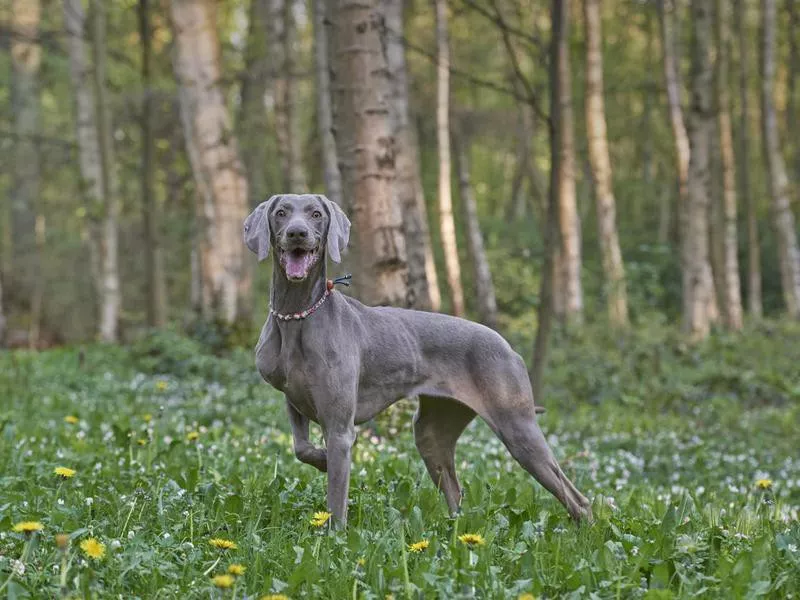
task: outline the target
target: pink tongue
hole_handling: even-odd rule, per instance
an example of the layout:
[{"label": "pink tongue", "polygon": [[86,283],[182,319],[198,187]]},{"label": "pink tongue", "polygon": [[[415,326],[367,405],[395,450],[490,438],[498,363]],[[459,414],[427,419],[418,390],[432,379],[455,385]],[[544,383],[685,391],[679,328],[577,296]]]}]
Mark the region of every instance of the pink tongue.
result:
[{"label": "pink tongue", "polygon": [[293,252],[286,255],[286,263],[285,270],[288,277],[293,278],[301,278],[305,277],[309,268],[312,256],[311,253],[294,254]]}]

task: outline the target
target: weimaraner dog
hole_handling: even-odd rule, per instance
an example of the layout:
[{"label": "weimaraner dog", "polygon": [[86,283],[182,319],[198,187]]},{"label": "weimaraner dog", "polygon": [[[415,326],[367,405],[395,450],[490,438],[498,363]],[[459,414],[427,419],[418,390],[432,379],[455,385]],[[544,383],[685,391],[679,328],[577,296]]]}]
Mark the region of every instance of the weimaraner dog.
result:
[{"label": "weimaraner dog", "polygon": [[[346,523],[352,446],[355,440],[355,425],[365,422],[400,399],[417,396],[420,402],[413,422],[416,445],[435,484],[441,489],[452,514],[459,510],[461,492],[455,470],[454,450],[458,438],[477,413],[507,447],[513,457],[564,505],[574,520],[591,519],[591,505],[560,469],[538,425],[530,383],[523,360],[497,332],[474,322],[441,314],[389,307],[368,307],[353,298],[333,290],[326,277],[326,257],[338,263],[349,238],[350,222],[341,209],[322,195],[277,195],[260,204],[244,222],[244,241],[262,262],[273,251],[273,274],[269,314],[256,347],[256,365],[263,379],[286,395],[296,457],[326,473],[328,478],[327,504],[336,521]],[[309,420],[321,424],[326,448],[315,447],[309,440]]]}]

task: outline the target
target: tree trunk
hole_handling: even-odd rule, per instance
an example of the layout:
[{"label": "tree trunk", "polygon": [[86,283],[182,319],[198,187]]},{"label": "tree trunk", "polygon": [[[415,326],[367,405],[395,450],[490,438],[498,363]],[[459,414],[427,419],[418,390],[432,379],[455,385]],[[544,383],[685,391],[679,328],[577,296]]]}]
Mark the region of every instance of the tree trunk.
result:
[{"label": "tree trunk", "polygon": [[395,147],[391,118],[389,69],[384,51],[386,47],[385,17],[377,0],[338,0],[331,14],[333,20],[332,85],[334,104],[334,129],[344,196],[351,200],[356,243],[351,245],[359,274],[359,293],[366,303],[402,306],[406,304],[408,270],[401,208],[395,199],[394,184],[397,175]]},{"label": "tree trunk", "polygon": [[713,75],[711,59],[712,31],[712,0],[691,0],[692,41],[691,50],[691,97],[690,116],[691,122],[687,204],[683,211],[681,234],[682,264],[683,306],[684,329],[693,341],[704,339],[708,335],[710,328],[709,308],[713,283],[709,263],[709,223],[708,219],[710,196],[710,155],[713,127]]},{"label": "tree trunk", "polygon": [[418,155],[410,119],[409,98],[405,53],[403,42],[403,0],[382,0],[386,22],[387,36],[386,57],[390,74],[393,131],[397,151],[396,156],[397,179],[395,188],[398,202],[402,209],[408,261],[408,293],[407,306],[422,310],[432,310],[432,303],[427,272],[428,258],[432,254],[428,220],[424,196],[418,193],[422,186],[416,180],[419,174]]},{"label": "tree trunk", "polygon": [[5,341],[7,318],[6,320],[3,301],[3,279],[0,275],[0,348],[5,347]]},{"label": "tree trunk", "polygon": [[102,0],[92,0],[93,42],[93,77],[96,107],[96,124],[100,164],[100,178],[104,208],[100,249],[102,292],[100,307],[99,335],[104,342],[115,342],[118,338],[118,325],[121,297],[118,258],[118,224],[120,211],[115,174],[111,117],[108,105],[106,85],[106,8]]},{"label": "tree trunk", "polygon": [[274,75],[275,115],[277,138],[285,189],[286,192],[300,193],[306,190],[306,184],[301,157],[302,143],[298,119],[294,64],[294,58],[296,42],[296,28],[293,13],[293,0],[272,0],[271,20],[273,28],[271,45],[273,65],[277,65]]},{"label": "tree trunk", "polygon": [[571,72],[569,52],[569,28],[570,0],[561,0],[564,4],[561,25],[564,29],[563,36],[559,36],[560,40],[557,57],[557,65],[560,70],[558,96],[558,101],[561,107],[560,113],[561,123],[559,127],[561,160],[558,172],[560,179],[559,214],[561,267],[562,271],[561,282],[563,287],[564,315],[568,323],[580,323],[583,318],[583,300],[581,282],[581,241],[580,220],[577,208],[575,177],[575,159],[573,114],[571,94]]},{"label": "tree trunk", "polygon": [[738,148],[738,172],[740,180],[740,191],[745,209],[747,225],[747,284],[748,310],[751,316],[760,319],[763,314],[761,286],[760,244],[756,206],[756,200],[753,196],[750,181],[750,145],[749,138],[751,118],[749,107],[749,68],[748,61],[751,54],[748,48],[748,40],[745,29],[745,20],[743,14],[746,0],[734,0],[734,17],[739,55],[739,102],[740,106]]},{"label": "tree trunk", "polygon": [[268,160],[267,146],[266,142],[271,134],[269,130],[265,100],[270,72],[270,58],[267,39],[267,33],[270,21],[268,0],[250,0],[249,20],[245,56],[245,66],[241,81],[241,104],[237,121],[237,130],[241,148],[241,154],[247,175],[249,195],[249,206],[253,207],[271,195],[267,170]]},{"label": "tree trunk", "polygon": [[240,312],[240,297],[249,295],[250,282],[245,263],[244,245],[241,240],[241,227],[247,212],[248,187],[223,95],[218,85],[220,79],[219,44],[215,27],[215,12],[212,0],[171,0],[171,12],[175,33],[175,53],[174,67],[179,86],[179,96],[184,135],[200,203],[198,230],[200,237],[199,261],[201,270],[203,316],[207,318],[217,317],[229,322],[236,320]]},{"label": "tree trunk", "polygon": [[[36,137],[39,133],[40,108],[39,87],[39,75],[41,63],[41,47],[39,42],[41,19],[41,5],[39,0],[13,0],[11,4],[11,104],[15,141],[13,153],[11,201],[11,221],[12,255],[9,287],[17,303],[33,305],[36,286],[41,275],[40,264],[35,237],[35,225],[40,186],[40,155]],[[38,317],[31,312],[31,334],[38,325],[35,321]]]},{"label": "tree trunk", "polygon": [[559,173],[562,168],[561,136],[560,129],[563,125],[560,92],[562,72],[558,59],[567,36],[566,14],[567,4],[564,0],[551,0],[551,30],[549,80],[550,84],[550,117],[548,122],[551,160],[548,203],[544,241],[544,259],[540,282],[540,304],[537,317],[538,323],[535,339],[530,375],[534,398],[541,403],[547,357],[554,315],[554,287],[555,257],[560,245],[558,221],[560,186],[563,180]]},{"label": "tree trunk", "polygon": [[453,313],[457,316],[464,316],[464,301],[452,203],[451,180],[450,134],[449,117],[450,75],[447,4],[447,0],[435,0],[437,53],[437,107],[436,111],[438,162],[439,166],[438,187],[441,238],[445,259],[445,263]]},{"label": "tree trunk", "polygon": [[731,38],[728,0],[717,0],[717,22],[718,34],[716,91],[717,97],[720,155],[722,171],[723,207],[722,214],[724,226],[722,244],[723,249],[722,304],[726,326],[733,330],[741,330],[743,323],[741,293],[741,284],[739,274],[738,250],[736,174],[730,106],[729,82]]},{"label": "tree trunk", "polygon": [[428,210],[422,180],[422,171],[421,167],[419,137],[417,126],[413,125],[409,127],[410,146],[414,156],[413,160],[414,170],[414,185],[416,202],[428,231],[427,238],[428,242],[425,247],[425,270],[432,311],[437,312],[441,311],[441,294],[432,241],[430,234],[430,223],[428,217]]},{"label": "tree trunk", "polygon": [[762,116],[762,134],[771,202],[772,219],[777,238],[778,254],[783,294],[788,314],[793,318],[800,318],[800,252],[798,248],[794,216],[791,210],[790,202],[789,183],[780,145],[776,112],[773,95],[775,72],[775,59],[776,13],[775,0],[762,0],[762,73],[761,86]]},{"label": "tree trunk", "polygon": [[628,321],[627,296],[624,267],[619,242],[616,221],[616,205],[612,184],[612,173],[607,138],[603,90],[602,39],[602,24],[600,0],[584,0],[587,56],[586,61],[586,120],[589,156],[595,187],[598,227],[610,323],[617,327],[627,327]]},{"label": "tree trunk", "polygon": [[675,143],[679,198],[678,203],[678,221],[680,222],[683,209],[687,202],[688,193],[687,189],[690,151],[690,146],[682,111],[680,97],[680,87],[673,29],[673,22],[674,0],[657,0],[661,33],[664,73],[671,126]]},{"label": "tree trunk", "polygon": [[469,251],[473,269],[473,276],[475,284],[476,300],[480,322],[494,329],[498,329],[498,313],[494,287],[480,227],[477,211],[477,206],[471,182],[469,155],[469,141],[465,135],[458,135],[454,131],[454,140],[460,195],[464,212]]},{"label": "tree trunk", "polygon": [[155,190],[155,167],[154,162],[155,144],[151,82],[152,59],[151,36],[149,9],[150,0],[139,0],[139,13],[140,37],[142,47],[142,78],[144,90],[142,109],[142,177],[143,217],[145,236],[145,254],[147,285],[147,324],[153,327],[162,327],[166,322],[166,308],[165,285],[159,226],[161,219],[160,212]]},{"label": "tree trunk", "polygon": [[329,47],[326,22],[330,21],[326,11],[327,0],[313,0],[314,41],[317,109],[318,125],[322,148],[322,159],[325,185],[327,197],[344,208],[342,193],[342,183],[338,165],[335,141],[333,133],[333,119],[332,114],[330,80]]},{"label": "tree trunk", "polygon": [[800,113],[800,86],[798,86],[798,78],[800,78],[800,0],[786,0],[786,8],[789,20],[789,60],[787,76],[787,128],[788,134],[793,141],[793,162],[795,189],[800,189],[797,183],[800,178],[800,143],[797,139],[799,133],[798,129]]},{"label": "tree trunk", "polygon": [[92,85],[92,69],[87,63],[85,32],[87,27],[86,15],[81,0],[63,0],[64,21],[67,38],[71,82],[75,104],[76,135],[78,148],[78,159],[81,177],[81,188],[87,215],[89,263],[96,298],[98,305],[103,296],[100,260],[101,234],[98,218],[103,209],[104,200],[100,168],[100,153],[96,122],[97,117]]}]

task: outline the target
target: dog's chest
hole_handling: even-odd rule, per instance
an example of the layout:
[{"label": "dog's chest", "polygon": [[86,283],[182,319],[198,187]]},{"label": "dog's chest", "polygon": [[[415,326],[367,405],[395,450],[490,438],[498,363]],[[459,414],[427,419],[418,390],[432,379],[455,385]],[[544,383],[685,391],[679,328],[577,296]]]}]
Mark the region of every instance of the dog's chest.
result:
[{"label": "dog's chest", "polygon": [[296,409],[310,418],[314,418],[316,414],[309,385],[311,376],[308,371],[311,367],[302,345],[284,336],[268,334],[262,343],[256,348],[256,361],[259,372],[264,380],[277,389],[285,393]]}]

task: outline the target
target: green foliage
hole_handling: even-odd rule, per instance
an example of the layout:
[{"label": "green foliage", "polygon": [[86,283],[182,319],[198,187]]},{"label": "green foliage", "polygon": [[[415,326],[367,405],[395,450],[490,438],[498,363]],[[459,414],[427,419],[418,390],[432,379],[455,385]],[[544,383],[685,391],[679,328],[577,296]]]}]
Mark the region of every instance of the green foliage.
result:
[{"label": "green foliage", "polygon": [[[800,418],[798,327],[768,322],[740,337],[716,335],[700,347],[683,346],[673,328],[643,319],[637,334],[620,335],[592,327],[556,338],[542,425],[566,472],[594,502],[595,524],[575,528],[557,502],[516,465],[485,425],[476,421],[460,442],[457,456],[465,497],[461,516],[452,520],[415,451],[406,410],[390,412],[376,429],[363,429],[354,449],[349,528],[342,530],[313,527],[310,517],[325,507],[325,477],[294,459],[282,398],[257,379],[250,350],[215,355],[203,342],[166,331],[140,339],[133,350],[106,345],[36,354],[17,352],[0,355],[0,583],[4,583],[25,551],[24,572],[15,574],[5,590],[13,597],[55,597],[63,572],[67,593],[90,597],[233,597],[233,590],[215,590],[210,578],[237,562],[248,568],[235,582],[237,597],[282,593],[294,598],[475,597],[512,599],[525,592],[539,597],[594,598],[785,597],[800,592],[800,463],[796,450],[796,425]],[[106,556],[98,561],[86,558],[78,544],[92,535],[106,546]],[[10,529],[22,520],[39,520],[45,528],[30,541]],[[470,548],[455,539],[464,532],[482,534],[487,544]],[[234,540],[238,548],[221,552],[208,543],[212,537]],[[64,563],[53,536],[71,534]],[[61,480],[52,473],[57,465],[76,469],[74,479]],[[430,546],[416,554],[406,545],[425,539]],[[771,479],[769,490],[756,487],[758,479]]]}]

